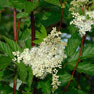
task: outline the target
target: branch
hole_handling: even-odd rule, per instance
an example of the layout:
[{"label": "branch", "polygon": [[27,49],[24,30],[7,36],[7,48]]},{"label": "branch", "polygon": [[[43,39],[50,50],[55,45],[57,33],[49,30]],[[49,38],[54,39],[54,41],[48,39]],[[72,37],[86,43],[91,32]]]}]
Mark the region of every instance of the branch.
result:
[{"label": "branch", "polygon": [[[14,41],[17,42],[16,37],[16,8],[14,8],[13,11],[13,23],[14,35]],[[16,69],[15,71],[14,69],[15,73],[14,75],[15,75],[13,83],[13,94],[16,94]]]},{"label": "branch", "polygon": [[[82,38],[80,51],[78,59],[72,73],[72,75],[65,89],[63,93],[67,91],[72,79],[73,79],[74,75],[75,72],[78,64],[80,60],[81,55],[84,43],[85,38],[86,40],[86,36],[85,34]],[[82,7],[83,17],[84,15],[84,7]]]},{"label": "branch", "polygon": [[13,94],[16,94],[16,76],[14,77],[13,88]]},{"label": "branch", "polygon": [[32,40],[31,38],[32,44],[31,43],[32,47],[36,45],[32,42],[35,40],[35,23],[34,14],[35,13],[31,12],[31,17],[30,15],[31,19],[31,29],[32,33],[31,31]]},{"label": "branch", "polygon": [[16,8],[14,8],[13,11],[13,19],[14,19],[13,23],[14,35],[14,40],[16,43]]},{"label": "branch", "polygon": [[84,41],[86,37],[86,36],[87,35],[83,36],[82,40],[81,45],[79,56],[75,66],[73,70],[72,75],[64,91],[65,93],[67,91],[71,81],[73,78],[75,71],[80,60],[81,55],[83,46],[84,45]]},{"label": "branch", "polygon": [[61,15],[60,22],[58,30],[59,32],[61,29],[61,28],[63,17],[63,13],[62,2],[63,1],[59,0],[61,7]]},{"label": "branch", "polygon": [[18,20],[18,23],[16,35],[16,42],[18,39],[18,34],[20,26],[21,18]]}]

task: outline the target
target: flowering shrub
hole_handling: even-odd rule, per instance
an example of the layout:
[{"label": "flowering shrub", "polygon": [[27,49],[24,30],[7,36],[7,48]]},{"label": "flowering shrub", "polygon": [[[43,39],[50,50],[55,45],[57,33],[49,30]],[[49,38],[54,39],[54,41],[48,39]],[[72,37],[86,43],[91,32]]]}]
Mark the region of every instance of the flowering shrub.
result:
[{"label": "flowering shrub", "polygon": [[94,43],[93,45],[94,39],[94,0],[5,0],[1,0],[0,3],[0,94],[93,94],[94,92],[94,81],[93,83],[94,75],[94,62],[93,64],[94,58]]},{"label": "flowering shrub", "polygon": [[56,75],[58,71],[56,68],[60,68],[61,70],[62,66],[62,62],[64,57],[67,57],[64,54],[64,47],[66,43],[64,43],[62,42],[60,37],[61,33],[60,32],[56,32],[56,28],[52,28],[54,29],[52,30],[50,36],[49,34],[47,38],[44,38],[44,40],[40,45],[39,47],[34,47],[30,50],[26,48],[27,49],[23,49],[25,50],[21,53],[19,51],[15,52],[13,52],[14,56],[15,56],[13,60],[15,62],[16,62],[20,63],[21,61],[26,65],[27,65],[31,66],[32,72],[33,70],[33,75],[41,79],[44,79],[45,77],[48,73],[52,74],[52,76],[53,82],[52,80],[53,89],[57,89],[57,86],[60,85],[60,82],[58,82],[58,78],[60,77],[56,76]]}]

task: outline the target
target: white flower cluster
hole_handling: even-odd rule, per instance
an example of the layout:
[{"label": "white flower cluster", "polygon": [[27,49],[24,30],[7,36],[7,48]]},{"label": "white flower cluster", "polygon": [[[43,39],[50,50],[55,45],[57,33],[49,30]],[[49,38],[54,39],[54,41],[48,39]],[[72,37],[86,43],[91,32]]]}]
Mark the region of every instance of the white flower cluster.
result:
[{"label": "white flower cluster", "polygon": [[[74,13],[74,18],[70,23],[70,24],[74,24],[78,29],[79,27],[79,32],[81,36],[81,37],[85,35],[88,30],[90,32],[92,28],[91,27],[94,23],[91,19],[87,19],[86,16],[80,15],[78,13]],[[73,13],[72,12],[72,14],[73,14]]]},{"label": "white flower cluster", "polygon": [[79,8],[83,6],[83,4],[86,4],[90,1],[88,0],[73,0],[73,2],[72,0],[70,4],[72,7],[68,10],[74,12],[78,10],[79,12]]},{"label": "white flower cluster", "polygon": [[31,66],[33,73],[33,75],[41,79],[45,78],[47,74],[52,74],[52,82],[53,88],[57,89],[59,84],[61,83],[58,81],[59,77],[57,76],[56,75],[58,71],[57,69],[59,68],[59,70],[62,66],[63,57],[64,58],[67,56],[64,53],[64,48],[66,45],[66,43],[61,41],[60,34],[61,36],[61,33],[56,31],[56,28],[52,28],[54,29],[51,31],[51,35],[50,33],[47,38],[45,38],[43,42],[38,46],[40,47],[33,47],[31,50],[27,49],[23,49],[25,50],[21,53],[20,54],[17,50],[17,52],[13,52],[13,55],[16,57],[12,60],[19,63],[21,62],[19,61],[23,61],[24,64]]},{"label": "white flower cluster", "polygon": [[[85,35],[88,30],[90,32],[92,28],[92,26],[94,23],[94,11],[88,11],[84,9],[83,12],[84,10],[84,15],[80,15],[78,9],[81,8],[82,8],[83,5],[84,7],[84,3],[82,2],[87,2],[90,0],[74,0],[71,2],[72,8],[68,9],[73,12],[71,13],[74,19],[70,22],[70,24],[74,24],[79,30],[79,32],[81,36],[81,37]],[[78,2],[82,3],[82,5],[82,6],[80,6],[79,7],[79,3]],[[78,5],[79,8],[77,8]],[[89,19],[88,17],[89,15]]]},{"label": "white flower cluster", "polygon": [[88,16],[92,19],[94,19],[94,11],[86,11],[86,15]]}]

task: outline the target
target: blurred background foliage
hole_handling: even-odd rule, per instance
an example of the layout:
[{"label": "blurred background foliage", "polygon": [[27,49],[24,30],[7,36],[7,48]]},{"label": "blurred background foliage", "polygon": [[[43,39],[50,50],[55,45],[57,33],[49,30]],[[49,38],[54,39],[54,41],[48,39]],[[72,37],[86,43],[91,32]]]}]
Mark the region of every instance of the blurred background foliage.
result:
[{"label": "blurred background foliage", "polygon": [[[59,1],[60,0],[40,0],[40,3],[36,0],[32,2],[28,2],[27,0],[0,0],[0,94],[13,94],[13,83],[15,66],[16,66],[17,78],[17,83],[16,94],[33,94],[33,88],[37,88],[37,94],[51,94],[51,76],[49,75],[45,80],[41,80],[37,79],[37,83],[36,81],[32,81],[33,78],[32,71],[29,67],[27,67],[22,63],[17,65],[17,66],[12,62],[12,58],[13,58],[12,52],[17,50],[21,51],[25,48],[31,48],[31,28],[30,23],[31,25],[30,18],[30,14],[33,10],[34,13],[35,21],[36,37],[36,40],[33,42],[37,45],[44,39],[51,30],[53,26],[58,28],[60,20],[61,11],[61,7]],[[65,49],[65,51],[67,55],[67,59],[65,59],[62,63],[62,67],[61,71],[60,69],[58,74],[60,77],[61,84],[57,90],[56,90],[55,94],[62,94],[68,82],[71,77],[71,73],[75,65],[78,58],[80,45],[81,43],[81,38],[78,33],[78,29],[76,28],[72,25],[69,24],[72,19],[71,13],[68,11],[70,7],[70,2],[73,0],[62,0],[64,4],[63,15],[63,21],[61,31],[65,35],[62,35],[62,40],[67,41],[67,46]],[[94,94],[94,32],[94,28],[93,26],[92,33],[87,33],[87,36],[81,57],[81,59],[78,66],[74,77],[67,92],[64,93],[67,94]],[[18,44],[13,41],[14,36],[13,35],[13,8],[16,8],[17,14],[17,23],[20,18],[21,18],[21,22],[20,26],[18,40]]]}]

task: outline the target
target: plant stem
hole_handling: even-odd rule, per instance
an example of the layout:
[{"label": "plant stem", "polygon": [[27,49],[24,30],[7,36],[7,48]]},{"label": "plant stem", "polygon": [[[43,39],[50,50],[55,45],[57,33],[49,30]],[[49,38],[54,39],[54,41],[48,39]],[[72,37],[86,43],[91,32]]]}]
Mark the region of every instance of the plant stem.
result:
[{"label": "plant stem", "polygon": [[61,7],[61,15],[60,22],[58,30],[59,32],[61,29],[61,28],[63,17],[63,11],[62,4],[62,0],[59,0]]},{"label": "plant stem", "polygon": [[16,39],[16,8],[14,8],[13,11],[13,19],[14,19],[13,23],[14,35],[14,41],[17,42]]},{"label": "plant stem", "polygon": [[[31,38],[32,36],[31,41],[31,45],[32,47],[36,45],[32,42],[35,40],[35,23],[34,12],[32,11],[30,15],[31,25]],[[37,94],[37,90],[36,87],[34,87],[33,92],[33,94]],[[34,81],[37,83],[37,78],[34,77],[33,80]],[[29,0],[27,1],[32,1],[33,3],[33,0]]]},{"label": "plant stem", "polygon": [[18,39],[18,34],[20,26],[21,18],[18,20],[18,23],[16,35],[16,42]]},{"label": "plant stem", "polygon": [[[84,43],[85,38],[86,40],[86,36],[85,34],[82,38],[80,51],[78,59],[72,73],[72,75],[65,89],[63,93],[67,91],[70,84],[74,76],[74,74],[76,70],[78,64],[80,60],[81,55]],[[84,15],[84,7],[82,7],[83,17]]]},{"label": "plant stem", "polygon": [[62,30],[61,29],[62,22],[63,16],[63,8],[61,8],[61,17],[59,26],[58,31]]},{"label": "plant stem", "polygon": [[[17,42],[16,37],[16,8],[14,8],[13,11],[13,20],[14,18],[13,23],[14,35],[14,41]],[[15,75],[14,79],[13,84],[13,94],[16,94],[16,69],[14,70],[15,72],[14,77]]]},{"label": "plant stem", "polygon": [[16,80],[17,80],[15,75],[13,85],[13,94],[16,94]]},{"label": "plant stem", "polygon": [[84,45],[84,41],[86,37],[87,36],[83,36],[82,40],[81,45],[79,56],[75,66],[73,70],[71,78],[68,83],[64,91],[65,93],[67,91],[71,81],[73,78],[75,71],[80,60],[81,55],[83,46]]},{"label": "plant stem", "polygon": [[[32,42],[35,40],[35,21],[34,16],[34,12],[31,12],[31,17],[30,15],[31,19],[31,32],[32,40],[31,38],[32,44],[31,42],[32,47],[36,45]],[[37,90],[36,87],[34,87],[33,94],[37,94]],[[35,77],[34,76],[33,81],[37,82],[37,78]]]},{"label": "plant stem", "polygon": [[35,13],[31,12],[31,17],[30,15],[31,19],[31,29],[32,33],[31,31],[32,40],[31,38],[32,44],[31,42],[32,47],[36,45],[32,42],[35,40],[35,23],[34,14]]}]

